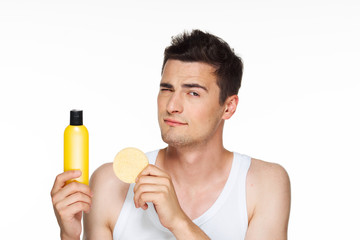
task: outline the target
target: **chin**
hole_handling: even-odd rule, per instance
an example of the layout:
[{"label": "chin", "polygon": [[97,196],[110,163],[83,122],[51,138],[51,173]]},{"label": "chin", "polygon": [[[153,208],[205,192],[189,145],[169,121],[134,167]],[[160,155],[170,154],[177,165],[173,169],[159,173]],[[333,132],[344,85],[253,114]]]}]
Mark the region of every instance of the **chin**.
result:
[{"label": "chin", "polygon": [[169,146],[178,147],[183,147],[188,146],[193,144],[193,142],[190,138],[183,136],[176,136],[169,134],[162,134],[162,138],[164,142],[168,144]]}]

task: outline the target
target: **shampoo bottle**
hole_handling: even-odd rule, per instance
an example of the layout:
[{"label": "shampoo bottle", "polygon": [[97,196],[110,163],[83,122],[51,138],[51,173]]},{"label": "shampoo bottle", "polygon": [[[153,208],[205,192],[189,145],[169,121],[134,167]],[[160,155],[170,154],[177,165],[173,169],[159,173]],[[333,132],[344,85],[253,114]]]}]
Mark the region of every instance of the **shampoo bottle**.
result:
[{"label": "shampoo bottle", "polygon": [[75,170],[81,170],[82,174],[80,177],[70,181],[76,181],[88,185],[89,183],[89,141],[88,132],[87,128],[83,124],[83,110],[70,110],[70,125],[65,128],[64,135],[64,171]]}]

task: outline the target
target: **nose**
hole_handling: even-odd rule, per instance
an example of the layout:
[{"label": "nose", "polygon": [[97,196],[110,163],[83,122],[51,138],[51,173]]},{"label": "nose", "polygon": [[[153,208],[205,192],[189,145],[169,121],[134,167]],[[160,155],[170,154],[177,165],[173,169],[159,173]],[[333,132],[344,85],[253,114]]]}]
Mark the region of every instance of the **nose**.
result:
[{"label": "nose", "polygon": [[169,99],[167,104],[166,109],[169,114],[180,113],[183,111],[183,107],[182,98],[180,94],[176,92],[173,92],[173,93]]}]

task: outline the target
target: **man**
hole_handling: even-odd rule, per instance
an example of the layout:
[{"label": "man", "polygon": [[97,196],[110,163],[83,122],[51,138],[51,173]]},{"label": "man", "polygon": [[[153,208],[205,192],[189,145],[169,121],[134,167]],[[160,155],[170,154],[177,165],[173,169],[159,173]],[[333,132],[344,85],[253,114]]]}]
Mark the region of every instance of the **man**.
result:
[{"label": "man", "polygon": [[65,185],[66,180],[78,177],[81,173],[74,171],[65,172],[57,176],[51,193],[55,213],[60,226],[62,239],[79,239],[81,232],[81,217],[84,210],[84,238],[89,239],[258,239],[287,239],[287,230],[290,208],[290,183],[286,171],[279,165],[251,158],[245,155],[229,151],[224,148],[222,137],[225,120],[231,118],[237,108],[238,100],[237,94],[241,84],[243,66],[240,58],[235,55],[226,42],[216,36],[197,30],[174,37],[171,44],[165,51],[158,100],[158,119],[163,141],[167,143],[168,147],[147,154],[150,163],[139,175],[135,184],[126,184],[117,179],[112,169],[112,163],[105,164],[96,170],[91,177],[90,187],[76,182]]}]

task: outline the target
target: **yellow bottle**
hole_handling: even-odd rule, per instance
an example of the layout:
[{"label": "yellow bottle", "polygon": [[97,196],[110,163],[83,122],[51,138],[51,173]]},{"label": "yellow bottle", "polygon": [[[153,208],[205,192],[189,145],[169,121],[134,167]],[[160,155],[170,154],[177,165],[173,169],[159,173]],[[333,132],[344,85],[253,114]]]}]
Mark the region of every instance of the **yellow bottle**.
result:
[{"label": "yellow bottle", "polygon": [[89,183],[89,141],[88,132],[87,128],[83,124],[83,114],[82,110],[71,110],[70,115],[70,125],[65,128],[64,135],[64,171],[75,170],[81,170],[82,174],[80,177],[70,181],[66,183],[76,180],[75,181],[88,185]]}]

